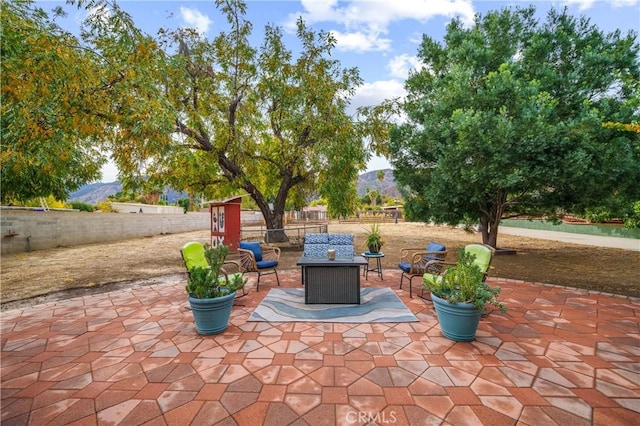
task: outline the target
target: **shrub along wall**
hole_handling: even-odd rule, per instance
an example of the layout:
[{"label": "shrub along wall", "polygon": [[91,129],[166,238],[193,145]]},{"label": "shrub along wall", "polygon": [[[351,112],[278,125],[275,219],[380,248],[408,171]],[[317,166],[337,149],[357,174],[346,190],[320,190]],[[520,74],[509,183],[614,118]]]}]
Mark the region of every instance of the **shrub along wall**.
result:
[{"label": "shrub along wall", "polygon": [[3,209],[0,212],[0,232],[1,254],[7,254],[69,246],[122,240],[126,239],[185,232],[210,228],[210,216],[208,212],[192,212],[185,214],[132,214],[42,211]]}]

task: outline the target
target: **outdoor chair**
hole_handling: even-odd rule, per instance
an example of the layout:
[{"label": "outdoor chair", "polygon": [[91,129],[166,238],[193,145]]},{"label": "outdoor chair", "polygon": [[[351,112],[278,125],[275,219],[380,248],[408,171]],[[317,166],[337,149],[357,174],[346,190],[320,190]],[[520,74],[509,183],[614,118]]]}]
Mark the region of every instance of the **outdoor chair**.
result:
[{"label": "outdoor chair", "polygon": [[435,260],[443,261],[446,257],[447,251],[445,246],[434,242],[430,242],[425,249],[419,248],[402,248],[400,252],[400,261],[397,266],[402,270],[400,285],[401,290],[404,278],[407,277],[409,281],[409,287],[410,297],[412,297],[412,280],[416,277],[422,277],[426,272],[437,273],[444,267],[438,263],[429,263]]},{"label": "outdoor chair", "polygon": [[[187,242],[181,249],[182,259],[189,275],[190,270],[196,267],[209,268],[209,264],[205,255],[205,248],[203,244],[198,242]],[[222,271],[225,276],[234,275],[242,275],[241,265],[237,261],[225,259]],[[245,290],[243,287],[243,295],[247,295]]]},{"label": "outdoor chair", "polygon": [[[486,280],[492,259],[492,250],[486,246],[481,244],[471,244],[464,247],[464,252],[474,254],[474,262],[480,269],[483,274],[483,282]],[[427,267],[430,270],[423,274],[423,280],[438,281],[446,271],[446,266],[452,266],[456,264],[455,262],[447,262],[443,260],[431,260]],[[424,295],[424,287],[420,297],[430,300],[430,298],[425,298]]]},{"label": "outdoor chair", "polygon": [[238,253],[240,257],[240,263],[243,273],[250,273],[254,272],[258,274],[258,279],[255,291],[259,291],[260,276],[270,274],[275,274],[278,286],[280,286],[279,278],[277,272],[277,268],[280,255],[280,247],[264,246],[257,242],[239,242]]}]

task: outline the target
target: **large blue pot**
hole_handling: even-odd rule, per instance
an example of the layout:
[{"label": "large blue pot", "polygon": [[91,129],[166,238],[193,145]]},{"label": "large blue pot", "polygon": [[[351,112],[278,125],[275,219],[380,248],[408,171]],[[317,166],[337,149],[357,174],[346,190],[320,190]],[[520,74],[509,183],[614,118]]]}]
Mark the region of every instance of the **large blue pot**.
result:
[{"label": "large blue pot", "polygon": [[436,296],[432,292],[431,296],[440,325],[442,333],[445,337],[455,341],[466,342],[474,340],[480,319],[482,314],[482,310],[475,307],[470,303],[451,303]]},{"label": "large blue pot", "polygon": [[209,335],[221,333],[227,329],[235,296],[235,292],[228,295],[215,298],[200,299],[189,296],[189,301],[198,333],[202,335]]}]

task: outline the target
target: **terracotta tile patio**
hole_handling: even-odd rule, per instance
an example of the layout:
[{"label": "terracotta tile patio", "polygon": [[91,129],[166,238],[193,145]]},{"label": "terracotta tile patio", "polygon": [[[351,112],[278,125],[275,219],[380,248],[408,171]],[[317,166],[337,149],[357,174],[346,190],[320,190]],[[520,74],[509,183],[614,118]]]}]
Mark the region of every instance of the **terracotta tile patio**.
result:
[{"label": "terracotta tile patio", "polygon": [[[217,336],[201,337],[196,332],[186,302],[182,280],[48,303],[1,313],[1,425],[42,424],[124,424],[324,425],[385,424],[408,425],[432,424],[549,425],[640,425],[640,300],[558,287],[497,279],[489,280],[503,288],[501,299],[510,307],[506,314],[498,312],[482,319],[476,342],[457,344],[442,337],[431,304],[398,289],[399,273],[385,269],[383,282],[370,276],[364,286],[391,286],[420,321],[412,323],[376,323],[368,324],[247,322],[247,318],[273,285],[267,278],[258,293],[251,278],[249,295],[237,300],[229,330]],[[281,271],[282,286],[300,287],[300,271]]]}]

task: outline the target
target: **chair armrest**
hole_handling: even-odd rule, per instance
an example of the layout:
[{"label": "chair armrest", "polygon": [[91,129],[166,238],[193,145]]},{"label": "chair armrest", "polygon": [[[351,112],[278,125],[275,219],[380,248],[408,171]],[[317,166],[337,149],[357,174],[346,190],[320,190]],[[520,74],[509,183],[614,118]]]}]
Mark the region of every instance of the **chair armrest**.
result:
[{"label": "chair armrest", "polygon": [[425,273],[429,273],[437,275],[442,275],[446,270],[448,266],[454,266],[457,264],[454,262],[449,262],[442,260],[431,260],[425,263]]},{"label": "chair armrest", "polygon": [[263,246],[261,247],[262,251],[262,255],[264,261],[265,260],[279,261],[280,253],[281,251],[279,247],[271,246]]},{"label": "chair armrest", "polygon": [[240,261],[232,260],[225,260],[221,269],[225,274],[232,274],[238,272],[242,272],[242,269]]},{"label": "chair armrest", "polygon": [[[425,251],[418,253],[414,253],[411,259],[410,266],[410,273],[420,274],[426,272],[427,265],[431,262],[438,261],[442,261],[446,258],[447,250],[443,251]],[[436,259],[426,260],[425,257],[429,255],[434,255],[443,258],[441,259]]]},{"label": "chair armrest", "polygon": [[424,247],[416,248],[418,247],[414,248],[401,248],[400,251],[400,262],[410,263],[412,258],[415,253],[420,253],[425,251]]},{"label": "chair armrest", "polygon": [[257,266],[255,258],[253,252],[250,250],[242,249],[238,248],[238,252],[240,259],[239,261],[243,272],[257,271]]}]

